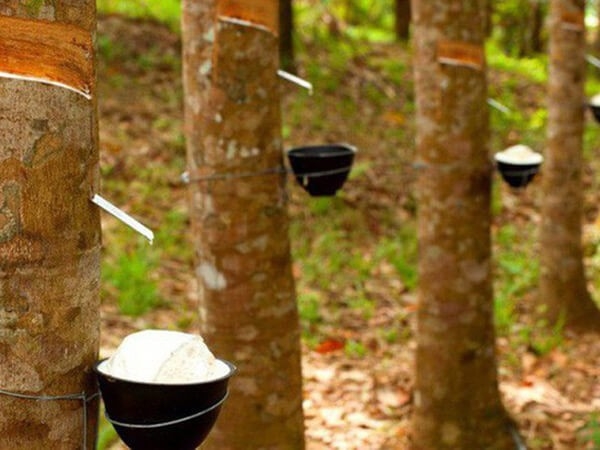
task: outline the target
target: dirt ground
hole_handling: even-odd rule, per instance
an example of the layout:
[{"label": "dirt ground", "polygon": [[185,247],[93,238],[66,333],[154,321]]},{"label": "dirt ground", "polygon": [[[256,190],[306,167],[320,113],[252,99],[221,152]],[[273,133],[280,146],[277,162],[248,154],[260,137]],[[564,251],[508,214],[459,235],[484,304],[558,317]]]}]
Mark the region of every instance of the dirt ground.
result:
[{"label": "dirt ground", "polygon": [[[316,345],[304,345],[303,360],[307,448],[340,450],[403,449],[410,436],[410,417],[412,396],[413,340],[415,299],[389,266],[381,265],[367,289],[377,300],[377,307],[367,319],[351,311],[340,313],[321,335],[330,336]],[[157,226],[166,210],[186,210],[185,186],[178,179],[183,169],[181,72],[178,68],[180,44],[177,36],[158,24],[104,16],[99,24],[99,41],[103,49],[99,69],[99,97],[102,176],[106,194],[120,205]],[[498,341],[500,386],[507,409],[515,419],[528,448],[540,450],[598,449],[589,436],[585,444],[586,433],[600,433],[600,428],[583,429],[600,410],[600,346],[597,335],[566,336],[560,346],[542,355],[503,336]],[[404,126],[407,119],[393,109],[383,112],[361,99],[360,108],[356,108],[354,117],[331,110],[332,121],[315,130],[299,120],[285,143],[345,140],[350,135],[360,150],[358,163],[367,163],[364,175],[348,183],[342,203],[359,211],[374,234],[385,235],[394,231],[387,229],[413,213],[410,188],[414,175],[409,168],[400,169],[410,156],[410,136],[403,142],[386,142],[390,126]],[[102,353],[108,355],[126,334],[144,327],[170,327],[181,322],[184,315],[187,330],[195,331],[195,283],[188,261],[175,258],[161,259],[157,273],[161,295],[170,301],[137,319],[120,315],[109,290],[103,296],[102,321]],[[347,70],[345,82],[336,93],[327,92],[331,102],[357,99],[365,82],[375,84],[395,105],[407,100],[405,91],[388,80],[378,80],[376,69],[363,59]],[[537,183],[524,194],[517,194],[502,186],[503,214],[497,221],[537,222]],[[302,191],[290,180],[290,213],[292,220],[305,220]],[[359,339],[368,351],[359,356],[346,353],[338,342]],[[373,47],[374,58],[403,57],[401,50],[382,45]],[[119,225],[103,214],[105,245],[111,246],[111,234]],[[286,88],[283,111],[291,111],[299,93]],[[401,329],[402,338],[391,341],[373,330]],[[158,189],[161,197],[152,197],[152,203],[138,199],[139,191]],[[153,172],[162,174],[156,186],[145,186]],[[369,132],[357,136],[352,131],[356,120]],[[523,298],[522,315],[527,316],[529,298]],[[388,146],[405,145],[405,152]],[[296,276],[302,276],[301,269],[295,267]],[[300,68],[306,55],[299,55]],[[309,108],[299,114],[311,115]],[[391,219],[386,214],[396,211]]]}]

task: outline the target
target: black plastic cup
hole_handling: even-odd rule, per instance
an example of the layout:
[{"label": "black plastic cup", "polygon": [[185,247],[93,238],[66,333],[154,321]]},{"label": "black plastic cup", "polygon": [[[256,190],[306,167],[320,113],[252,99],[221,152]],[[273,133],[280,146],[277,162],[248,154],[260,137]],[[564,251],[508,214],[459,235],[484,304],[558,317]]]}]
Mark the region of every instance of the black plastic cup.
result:
[{"label": "black plastic cup", "polygon": [[217,420],[222,405],[227,397],[229,380],[236,370],[235,366],[227,361],[221,360],[230,370],[228,374],[220,378],[204,382],[183,384],[170,384],[138,382],[110,376],[98,369],[103,360],[97,363],[94,367],[105,408],[107,420],[112,424],[123,442],[133,450],[194,450],[204,441]]},{"label": "black plastic cup", "polygon": [[540,163],[524,164],[515,164],[496,160],[497,167],[503,179],[513,188],[521,188],[528,185],[539,171]]},{"label": "black plastic cup", "polygon": [[297,181],[311,196],[333,196],[343,186],[351,169],[356,151],[354,147],[343,144],[332,144],[330,145],[320,145],[297,147],[287,151],[288,158]]}]

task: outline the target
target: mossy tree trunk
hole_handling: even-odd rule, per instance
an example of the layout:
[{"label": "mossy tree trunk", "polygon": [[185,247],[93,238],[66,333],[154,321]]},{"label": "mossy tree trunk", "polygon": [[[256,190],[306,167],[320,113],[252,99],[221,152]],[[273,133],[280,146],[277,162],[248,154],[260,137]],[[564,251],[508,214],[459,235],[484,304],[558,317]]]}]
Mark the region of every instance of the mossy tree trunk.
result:
[{"label": "mossy tree trunk", "polygon": [[[304,449],[299,327],[291,265],[285,183],[285,175],[281,173],[282,157],[281,120],[278,70],[278,38],[263,26],[243,26],[222,16],[215,21],[219,4],[200,0],[188,0],[183,3],[185,113],[190,185],[190,205],[200,303],[201,333],[217,355],[229,359],[240,369],[231,382],[231,393],[217,424],[205,444],[207,449]],[[277,1],[272,0],[273,11],[277,12]]]},{"label": "mossy tree trunk", "polygon": [[[97,357],[99,338],[100,218],[98,209],[88,201],[96,183],[98,163],[96,102],[64,88],[28,81],[0,78],[0,389],[28,396],[61,396],[84,393],[90,397],[96,390],[92,367]],[[0,446],[3,450],[20,449],[81,449],[86,429],[87,450],[95,448],[98,401],[66,400],[39,401],[0,394]],[[44,0],[36,2],[0,0],[0,18],[21,18],[33,40],[51,23],[89,38],[88,58],[94,59],[91,43],[95,28],[95,3],[91,1]],[[40,47],[50,44],[39,39]],[[87,423],[82,421],[87,412]]]},{"label": "mossy tree trunk", "polygon": [[421,169],[418,181],[419,298],[412,448],[416,450],[513,450],[515,446],[509,428],[511,423],[500,400],[497,377],[491,272],[490,203],[491,172],[488,143],[488,124],[486,68],[483,44],[486,8],[483,0],[442,0],[425,2],[416,0],[412,2],[415,52],[415,79],[417,110],[417,164]]},{"label": "mossy tree trunk", "polygon": [[587,288],[583,262],[582,233],[583,200],[582,171],[583,160],[582,146],[585,100],[584,93],[585,71],[585,55],[584,0],[552,0],[551,5],[549,77],[548,86],[548,113],[547,146],[542,185],[543,194],[542,198],[540,240],[540,255],[541,269],[539,294],[541,303],[547,308],[546,312],[552,326],[560,321],[573,328],[600,330],[600,312],[592,300]]}]

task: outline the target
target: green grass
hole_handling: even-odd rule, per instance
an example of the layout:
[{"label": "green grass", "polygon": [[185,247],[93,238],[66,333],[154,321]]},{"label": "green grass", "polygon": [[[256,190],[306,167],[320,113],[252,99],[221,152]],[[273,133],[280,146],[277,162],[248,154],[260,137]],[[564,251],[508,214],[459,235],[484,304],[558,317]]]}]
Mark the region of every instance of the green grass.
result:
[{"label": "green grass", "polygon": [[114,61],[121,60],[127,58],[127,50],[125,46],[117,40],[116,41],[105,35],[99,35],[97,39],[97,48],[99,55],[99,59],[104,63],[109,63]]},{"label": "green grass", "polygon": [[160,304],[161,300],[158,291],[157,281],[154,275],[157,267],[157,255],[153,252],[148,243],[136,237],[138,244],[134,249],[125,249],[116,255],[116,259],[103,259],[102,277],[103,285],[113,288],[116,292],[119,310],[122,314],[130,316],[140,316]]},{"label": "green grass", "polygon": [[411,224],[406,224],[404,227],[400,228],[395,236],[384,238],[379,242],[375,251],[376,264],[382,261],[388,261],[395,269],[402,282],[407,289],[411,291],[415,289],[418,281],[417,270],[417,248],[416,231]]},{"label": "green grass", "polygon": [[106,14],[119,14],[134,18],[148,18],[160,21],[167,24],[173,30],[178,31],[180,27],[181,4],[180,0],[162,0],[158,1],[152,0],[98,0],[97,3],[98,12]]},{"label": "green grass", "polygon": [[534,150],[541,151],[545,143],[546,135],[547,110],[544,102],[535,106],[535,102],[541,100],[536,96],[545,95],[547,79],[547,56],[541,55],[532,58],[518,58],[505,54],[493,40],[489,40],[486,45],[487,59],[490,71],[490,78],[498,81],[489,84],[489,97],[508,108],[510,112],[506,113],[490,107],[491,148],[494,152],[502,150],[509,145],[521,143],[531,146]]},{"label": "green grass", "polygon": [[165,212],[163,219],[155,231],[155,238],[153,246],[123,224],[118,224],[118,228],[110,235],[110,242],[104,243],[111,247],[110,255],[103,257],[102,280],[105,291],[111,290],[117,295],[119,311],[123,314],[130,316],[139,316],[165,303],[158,290],[159,264],[161,258],[187,263],[193,259],[193,251],[186,238],[186,233],[188,217],[187,212],[173,208]]},{"label": "green grass", "polygon": [[496,252],[495,257],[496,268],[495,273],[495,315],[496,325],[501,332],[508,333],[518,320],[515,314],[516,304],[528,292],[536,286],[539,274],[539,264],[534,255],[531,230],[525,229],[518,229],[513,225],[505,225],[496,232],[495,239]]},{"label": "green grass", "polygon": [[[545,320],[539,318],[529,322],[523,322],[517,314],[525,308],[519,308],[519,302],[523,302],[525,297],[536,288],[539,276],[539,264],[534,249],[535,237],[531,226],[519,228],[513,225],[506,225],[497,230],[494,237],[495,245],[495,277],[494,281],[495,291],[495,323],[499,334],[511,337],[514,346],[523,346],[530,349],[539,355],[545,355],[554,349],[560,347],[564,341],[564,320],[560,320],[550,328]],[[544,305],[534,307],[530,313],[532,317],[542,317]]]},{"label": "green grass", "polygon": [[594,413],[590,415],[590,416],[585,425],[579,431],[579,442],[584,446],[583,448],[596,450],[600,449],[600,413]]},{"label": "green grass", "polygon": [[96,450],[105,450],[109,449],[112,445],[119,441],[119,438],[114,428],[108,421],[102,413],[99,418],[98,434],[97,441]]},{"label": "green grass", "polygon": [[319,294],[310,291],[306,291],[298,294],[298,303],[300,318],[303,324],[305,324],[308,330],[312,326],[322,322],[322,315],[320,309],[320,302],[321,298]]},{"label": "green grass", "polygon": [[357,358],[361,358],[367,355],[368,350],[364,344],[360,341],[351,339],[345,342],[344,347],[344,351],[347,356]]},{"label": "green grass", "polygon": [[539,55],[534,58],[518,58],[507,55],[501,50],[493,40],[489,40],[486,45],[486,53],[489,68],[516,75],[520,81],[525,80],[531,83],[542,84],[547,82],[547,57],[544,55]]},{"label": "green grass", "polygon": [[[340,197],[327,198],[307,198],[304,219],[291,221],[291,234],[293,257],[300,271],[297,288],[299,313],[305,342],[318,342],[321,328],[331,326],[328,322],[343,314],[351,314],[366,321],[373,317],[378,307],[377,298],[369,291],[368,284],[382,265],[393,268],[401,280],[405,289],[412,290],[416,287],[417,279],[416,266],[417,250],[414,224],[410,221],[402,225],[394,235],[376,237],[369,232],[360,211],[347,207]],[[363,354],[358,341],[347,345],[346,352],[355,356]],[[396,330],[378,330],[393,341],[399,338]]]},{"label": "green grass", "polygon": [[522,327],[522,336],[532,350],[539,355],[546,355],[556,348],[560,348],[564,343],[564,318],[560,318],[555,324],[549,327],[547,321],[543,320],[538,320],[533,327]]}]

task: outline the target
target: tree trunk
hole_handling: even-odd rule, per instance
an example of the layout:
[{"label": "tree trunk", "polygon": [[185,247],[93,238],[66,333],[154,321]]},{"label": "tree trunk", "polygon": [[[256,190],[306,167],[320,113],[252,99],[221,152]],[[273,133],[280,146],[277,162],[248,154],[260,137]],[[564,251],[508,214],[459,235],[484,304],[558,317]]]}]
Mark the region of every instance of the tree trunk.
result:
[{"label": "tree trunk", "polygon": [[411,12],[410,0],[395,0],[395,26],[396,38],[401,41],[408,41],[410,34]]},{"label": "tree trunk", "polygon": [[493,26],[494,4],[494,0],[484,0],[486,14],[485,12],[484,31],[486,38],[492,37],[493,30]]},{"label": "tree trunk", "polygon": [[[596,25],[596,30],[594,38],[593,47],[595,55],[598,56],[600,53],[600,22]],[[594,3],[595,12],[598,19],[600,21],[600,0],[596,0]]]},{"label": "tree trunk", "polygon": [[491,170],[488,149],[488,122],[486,70],[484,48],[485,1],[479,0],[441,0],[425,2],[415,0],[413,5],[415,56],[415,82],[417,105],[417,153],[421,172],[418,180],[419,300],[413,426],[413,449],[418,450],[507,450],[516,447],[509,431],[510,421],[500,400],[497,377],[491,272],[490,203]]},{"label": "tree trunk", "polygon": [[196,271],[199,286],[201,333],[218,356],[230,359],[239,369],[231,383],[231,394],[216,425],[206,444],[206,449],[300,449],[304,448],[300,354],[300,335],[291,265],[285,183],[285,175],[281,173],[282,153],[280,98],[278,77],[278,38],[263,27],[242,26],[221,16],[215,24],[215,3],[197,0],[183,2],[185,113],[191,201],[191,218],[197,259]]},{"label": "tree trunk", "polygon": [[289,72],[294,73],[296,72],[295,63],[295,55],[293,38],[294,32],[294,23],[293,0],[279,0],[279,33],[280,37],[279,50],[281,68]]},{"label": "tree trunk", "polygon": [[[99,338],[100,219],[98,209],[88,200],[97,183],[98,160],[96,102],[65,88],[28,81],[0,78],[0,390],[0,446],[3,450],[20,449],[94,449],[98,403],[96,398],[85,403],[81,398],[40,401],[25,397],[85,395],[90,397],[97,389],[91,368],[97,357]],[[0,17],[5,21],[9,18],[26,25],[28,37],[41,48],[50,44],[41,37],[48,28],[64,26],[64,30],[87,36],[90,44],[86,54],[91,68],[93,64],[92,36],[95,31],[95,2],[81,0],[75,7],[73,2],[48,0],[26,3],[18,0],[0,0]],[[66,32],[62,39],[70,46],[71,39]],[[14,69],[26,67],[19,59]],[[22,51],[23,62],[32,56]],[[72,69],[59,66],[58,72]]]},{"label": "tree trunk", "polygon": [[532,12],[531,10],[530,45],[530,54],[541,53],[544,48],[544,40],[542,36],[544,26],[545,8],[540,0],[535,0],[531,5]]},{"label": "tree trunk", "polygon": [[488,8],[491,13],[494,7],[497,11],[494,14],[497,23],[493,24],[500,30],[499,40],[501,45],[506,53],[511,54],[517,57],[526,57],[540,51],[545,47],[546,41],[544,22],[547,10],[547,2],[540,0],[511,0],[512,6],[508,7],[507,5],[502,6],[503,2],[497,2],[493,4],[492,0],[488,0]]},{"label": "tree trunk", "polygon": [[582,236],[583,199],[581,174],[583,161],[582,152],[582,139],[584,120],[585,45],[584,16],[584,0],[552,0],[551,5],[550,51],[548,95],[548,124],[546,157],[542,187],[542,220],[540,232],[540,301],[547,306],[547,316],[552,324],[564,320],[568,327],[600,329],[600,312],[590,297],[587,289],[583,263]]}]

